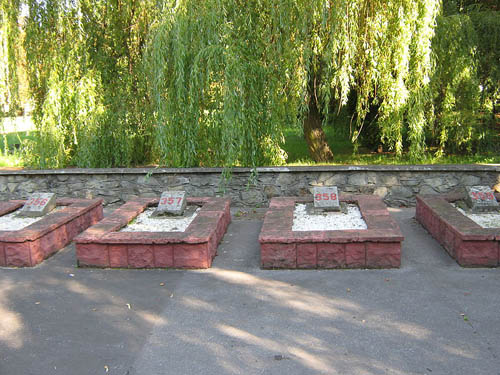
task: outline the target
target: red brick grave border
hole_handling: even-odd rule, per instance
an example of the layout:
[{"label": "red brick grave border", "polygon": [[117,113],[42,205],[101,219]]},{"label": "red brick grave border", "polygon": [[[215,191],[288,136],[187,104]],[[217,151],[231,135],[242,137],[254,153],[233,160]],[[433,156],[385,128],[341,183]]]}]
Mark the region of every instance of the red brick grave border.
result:
[{"label": "red brick grave border", "polygon": [[[0,231],[0,266],[19,267],[33,267],[70,243],[76,235],[77,235],[103,218],[102,199],[87,200],[81,199],[61,198],[56,201],[56,206],[66,206],[66,208],[47,214],[40,220],[20,230],[12,231]],[[0,216],[13,212],[24,205],[25,200],[11,200],[0,202]]]},{"label": "red brick grave border", "polygon": [[230,199],[206,197],[198,198],[187,198],[188,204],[202,205],[200,210],[185,232],[118,232],[121,228],[125,226],[147,208],[158,204],[158,198],[139,198],[129,201],[117,209],[103,220],[87,230],[76,238],[76,252],[79,266],[122,268],[209,268],[216,253],[218,245],[222,239],[231,220],[230,211]]},{"label": "red brick grave border", "polygon": [[368,229],[320,231],[292,231],[294,210],[296,203],[307,203],[312,202],[312,197],[303,198],[295,197],[273,198],[264,219],[262,230],[259,237],[261,248],[261,268],[285,268],[289,269],[328,268],[400,268],[401,254],[401,243],[404,239],[398,225],[392,218],[382,200],[378,196],[362,195],[343,195],[339,196],[341,202],[357,203]]},{"label": "red brick grave border", "polygon": [[[499,254],[500,228],[483,228],[469,218],[464,215],[450,203],[466,198],[464,194],[444,194],[442,195],[417,195],[416,200],[416,218],[424,227],[444,248],[448,252],[450,256],[456,260],[458,264],[464,267],[495,267],[499,265]],[[498,200],[500,198],[500,194],[495,194]]]}]

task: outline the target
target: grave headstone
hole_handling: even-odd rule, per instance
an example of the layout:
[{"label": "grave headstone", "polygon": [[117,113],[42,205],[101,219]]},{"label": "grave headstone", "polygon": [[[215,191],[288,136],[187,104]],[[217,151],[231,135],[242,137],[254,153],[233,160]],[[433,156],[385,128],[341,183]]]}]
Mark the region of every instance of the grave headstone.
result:
[{"label": "grave headstone", "polygon": [[472,212],[480,212],[495,211],[499,209],[499,205],[497,201],[493,191],[490,187],[486,186],[473,186],[469,187],[466,187],[466,201],[467,205],[471,208]]},{"label": "grave headstone", "polygon": [[160,198],[159,203],[156,209],[151,216],[171,215],[178,216],[183,215],[185,209],[187,204],[186,195],[185,191],[166,191],[162,193]]},{"label": "grave headstone", "polygon": [[28,199],[24,205],[20,210],[19,215],[23,216],[34,217],[39,217],[44,215],[48,213],[53,210],[56,206],[56,197],[54,193],[48,193],[34,192]]},{"label": "grave headstone", "polygon": [[336,186],[325,186],[321,187],[314,187],[313,192],[314,208],[327,211],[340,211],[341,209],[339,201],[338,190]]}]

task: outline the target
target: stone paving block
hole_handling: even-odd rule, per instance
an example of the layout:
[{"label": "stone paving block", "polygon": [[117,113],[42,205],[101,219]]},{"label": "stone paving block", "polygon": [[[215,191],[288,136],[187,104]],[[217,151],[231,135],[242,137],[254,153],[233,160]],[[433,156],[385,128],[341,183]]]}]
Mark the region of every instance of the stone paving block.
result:
[{"label": "stone paving block", "polygon": [[345,246],[345,252],[346,268],[362,268],[366,266],[366,247],[365,243],[347,243]]},{"label": "stone paving block", "polygon": [[138,245],[135,244],[127,246],[128,252],[128,262],[130,268],[151,268],[155,266],[154,260],[154,256],[153,245],[149,244],[140,244]]},{"label": "stone paving block", "polygon": [[341,268],[345,267],[345,244],[329,243],[318,243],[317,246],[318,250],[317,261],[318,268]]},{"label": "stone paving block", "polygon": [[401,261],[401,244],[398,242],[368,242],[366,245],[366,264],[368,268],[399,268]]},{"label": "stone paving block", "polygon": [[263,268],[296,268],[297,264],[297,253],[295,244],[279,243],[261,244],[261,262]]},{"label": "stone paving block", "polygon": [[109,266],[113,268],[124,268],[128,267],[128,251],[127,247],[118,245],[108,245],[109,261]]},{"label": "stone paving block", "polygon": [[297,268],[316,268],[317,262],[318,262],[317,257],[317,245],[313,243],[297,244]]}]

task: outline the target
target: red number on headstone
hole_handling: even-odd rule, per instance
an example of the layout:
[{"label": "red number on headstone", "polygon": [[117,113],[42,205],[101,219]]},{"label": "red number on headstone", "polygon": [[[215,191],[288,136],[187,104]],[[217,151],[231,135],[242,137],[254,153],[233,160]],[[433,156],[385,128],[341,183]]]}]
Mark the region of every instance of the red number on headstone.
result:
[{"label": "red number on headstone", "polygon": [[167,201],[167,198],[162,198],[160,201],[160,203],[161,205],[165,205]]},{"label": "red number on headstone", "polygon": [[168,204],[170,205],[174,203],[174,198],[173,197],[169,197],[168,200]]},{"label": "red number on headstone", "polygon": [[315,195],[315,199],[316,201],[320,201],[322,198],[321,194],[319,193]]},{"label": "red number on headstone", "polygon": [[178,197],[177,200],[177,204],[180,204],[182,200],[182,197]]},{"label": "red number on headstone", "polygon": [[488,192],[487,195],[488,199],[490,200],[494,200],[494,196],[492,192]]},{"label": "red number on headstone", "polygon": [[476,192],[471,192],[472,198],[475,200],[479,199],[478,197],[478,193]]},{"label": "red number on headstone", "polygon": [[36,198],[33,204],[33,205],[37,206],[35,205],[39,205],[40,201],[40,198]]},{"label": "red number on headstone", "polygon": [[323,200],[329,200],[329,196],[328,193],[324,193],[322,194]]},{"label": "red number on headstone", "polygon": [[331,200],[335,200],[333,201],[337,200],[337,195],[335,193],[331,193],[331,197],[330,195]]},{"label": "red number on headstone", "polygon": [[41,205],[39,206],[43,206],[49,201],[47,200],[49,199],[45,198],[41,200],[39,204]]}]

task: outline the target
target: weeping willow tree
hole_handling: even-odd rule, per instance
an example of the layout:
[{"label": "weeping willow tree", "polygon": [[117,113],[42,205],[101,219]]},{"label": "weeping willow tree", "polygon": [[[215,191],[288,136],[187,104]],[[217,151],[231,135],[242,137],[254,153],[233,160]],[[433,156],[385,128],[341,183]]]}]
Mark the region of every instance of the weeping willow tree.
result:
[{"label": "weeping willow tree", "polygon": [[117,0],[111,1],[79,0],[74,1],[54,0],[28,0],[29,14],[26,24],[26,46],[31,91],[35,102],[34,119],[40,134],[29,154],[31,164],[41,167],[63,167],[69,165],[92,167],[124,166],[151,161],[154,141],[151,122],[148,115],[149,101],[145,88],[141,64],[143,47],[150,25],[160,11],[155,1]]},{"label": "weeping willow tree", "polygon": [[20,0],[0,0],[0,113],[11,114],[19,105],[19,87],[17,69],[17,63],[19,59],[19,51],[20,31],[18,22],[19,20],[20,4]]},{"label": "weeping willow tree", "polygon": [[429,82],[432,66],[430,47],[439,3],[433,0],[343,0],[339,1],[311,0],[250,1],[208,0],[201,3],[191,0],[180,0],[164,16],[154,31],[148,48],[147,59],[161,149],[166,164],[187,166],[200,165],[257,165],[282,163],[286,157],[281,150],[283,126],[294,124],[302,127],[312,156],[317,161],[328,161],[333,155],[324,138],[323,128],[333,103],[339,108],[346,105],[351,91],[356,91],[356,125],[352,132],[353,142],[358,139],[370,106],[378,106],[378,125],[382,141],[399,154],[403,148],[403,134],[407,134],[411,155],[418,157],[425,146],[424,130],[429,99]]},{"label": "weeping willow tree", "polygon": [[292,53],[291,42],[286,39],[286,34],[277,32],[276,27],[289,28],[285,21],[282,26],[273,24],[277,17],[279,4],[274,7],[266,2],[212,1],[201,2],[189,1],[180,1],[166,13],[161,23],[156,27],[147,52],[147,64],[156,111],[159,143],[164,163],[177,166],[224,165],[244,165],[281,164],[285,159],[279,145],[281,138],[281,127],[288,121],[294,121],[296,103],[289,100],[287,93],[289,84],[295,84],[292,75],[296,74],[293,64]]},{"label": "weeping willow tree", "polygon": [[496,2],[489,0],[487,11],[478,6],[480,0],[446,0],[443,9],[441,1],[429,0],[184,0],[170,1],[144,0],[0,0],[0,75],[1,103],[17,103],[19,94],[15,63],[19,54],[15,47],[20,41],[18,24],[20,9],[26,8],[23,36],[31,94],[35,104],[34,118],[40,135],[28,153],[28,163],[40,167],[63,167],[69,165],[100,167],[136,165],[154,161],[166,166],[251,166],[284,164],[287,156],[283,150],[283,129],[292,126],[300,127],[313,159],[318,162],[330,161],[334,152],[325,141],[324,127],[332,125],[332,116],[348,107],[351,112],[350,137],[356,145],[368,131],[398,155],[407,150],[413,159],[421,158],[428,145],[437,146],[438,154],[457,149],[472,151],[471,145],[484,137],[484,121],[478,113],[496,114],[500,94],[498,40],[500,25]]},{"label": "weeping willow tree", "polygon": [[448,152],[463,152],[472,153],[480,150],[493,149],[499,150],[499,137],[495,134],[495,115],[500,112],[500,53],[498,47],[500,40],[500,12],[496,10],[499,6],[493,2],[482,2],[471,0],[463,0],[458,2],[446,0],[443,14],[438,17],[436,31],[432,46],[436,64],[431,81],[435,119],[430,125],[429,143],[433,142],[437,147],[437,154]]}]

